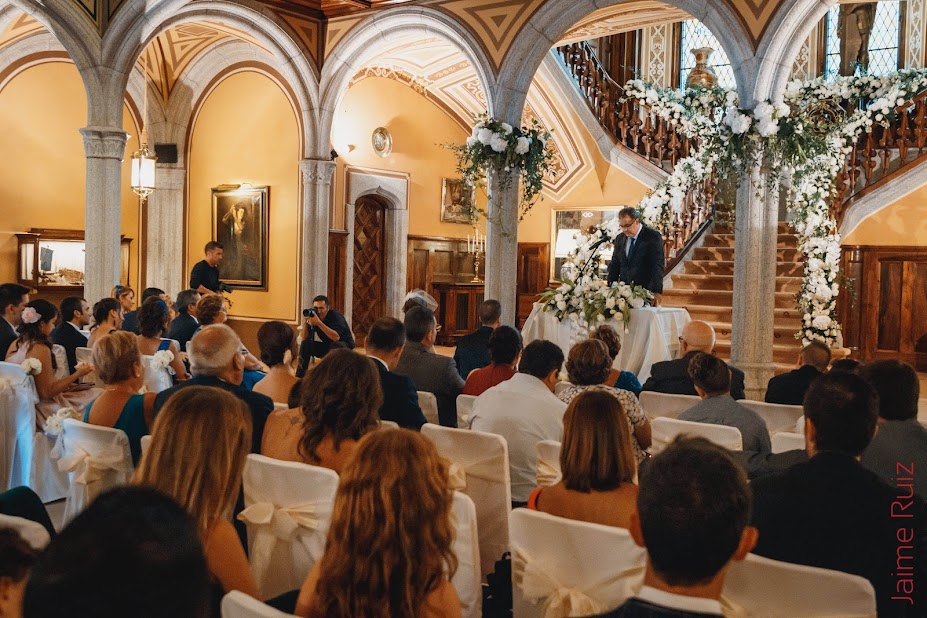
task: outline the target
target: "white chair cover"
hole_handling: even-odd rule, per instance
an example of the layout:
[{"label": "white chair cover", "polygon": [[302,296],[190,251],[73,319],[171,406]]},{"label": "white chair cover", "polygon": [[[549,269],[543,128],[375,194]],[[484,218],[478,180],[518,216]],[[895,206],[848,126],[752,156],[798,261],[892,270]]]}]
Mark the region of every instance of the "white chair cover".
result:
[{"label": "white chair cover", "polygon": [[618,606],[634,594],[642,584],[646,561],[646,551],[635,544],[626,529],[565,519],[526,509],[514,509],[510,515],[513,581],[514,618],[558,618],[602,613]]},{"label": "white chair cover", "polygon": [[274,402],[274,410],[284,410],[289,409],[289,405],[287,403],[279,402]]},{"label": "white chair cover", "polygon": [[771,437],[771,445],[772,453],[779,453],[796,449],[805,450],[805,436],[802,434],[787,432],[779,432]]},{"label": "white chair cover", "polygon": [[231,591],[224,596],[221,603],[221,614],[222,618],[295,618],[292,614],[288,614],[275,609],[239,591]]},{"label": "white chair cover", "polygon": [[263,598],[270,598],[300,587],[314,564],[322,557],[339,479],[336,473],[328,469],[301,463],[282,461],[251,453],[247,458],[243,476],[245,508],[237,517],[247,525],[251,571]]},{"label": "white chair cover", "polygon": [[741,611],[748,616],[761,616],[771,618],[836,618],[876,618],[875,592],[869,581],[862,577],[832,570],[787,563],[749,554],[744,561],[733,561],[726,577],[722,594],[723,603]]},{"label": "white chair cover", "polygon": [[473,499],[477,517],[482,578],[493,571],[495,562],[508,550],[508,513],[511,509],[510,473],[506,440],[499,435],[460,429],[454,429],[426,423],[422,428],[422,434],[434,442],[440,455],[451,463],[451,485]]},{"label": "white chair cover", "polygon": [[158,393],[173,386],[173,382],[167,367],[160,367],[156,365],[154,356],[150,355],[142,355],[142,362],[144,373],[144,386],[147,392]]},{"label": "white chair cover", "polygon": [[398,423],[393,421],[385,420],[380,419],[379,424],[379,429],[399,429],[400,427]]},{"label": "white chair cover", "polygon": [[804,435],[805,431],[805,418],[803,414],[795,423],[794,432],[799,434]]},{"label": "white chair cover", "polygon": [[802,406],[778,404],[774,404],[750,400],[740,400],[739,403],[748,407],[757,412],[765,421],[770,434],[773,435],[781,431],[789,432],[793,431],[799,418],[804,414]]},{"label": "white chair cover", "polygon": [[70,373],[67,359],[67,355],[64,347],[58,344],[54,344],[52,347],[52,354],[55,360],[56,369],[54,374],[56,379],[60,379],[68,377]]},{"label": "white chair cover", "polygon": [[[75,351],[76,361],[81,362],[92,363],[92,349],[85,347],[77,347]],[[104,387],[95,370],[80,379],[81,383],[93,384],[97,387],[102,388]]]},{"label": "white chair cover", "polygon": [[122,430],[92,425],[73,419],[66,419],[63,423],[63,430],[58,439],[53,457],[57,456],[59,469],[68,473],[69,489],[65,506],[64,521],[68,522],[90,504],[96,496],[114,487],[128,483],[134,471],[127,436]]},{"label": "white chair cover", "polygon": [[560,463],[561,442],[546,440],[537,443],[536,447],[537,461],[537,481],[539,486],[544,487],[553,485],[559,482],[562,478]]},{"label": "white chair cover", "polygon": [[696,422],[685,421],[673,418],[659,417],[651,420],[652,436],[651,452],[655,455],[661,452],[679,435],[684,434],[701,436],[729,450],[742,451],[742,436],[740,430],[735,427]]},{"label": "white chair cover", "polygon": [[35,550],[39,551],[44,549],[50,541],[50,536],[45,527],[34,521],[14,516],[0,514],[0,529],[5,528],[9,528],[14,530]]},{"label": "white chair cover", "polygon": [[472,409],[477,396],[461,394],[456,398],[457,422],[458,428],[464,429],[470,427],[470,419],[472,415]]},{"label": "white chair cover", "polygon": [[558,395],[562,392],[573,386],[573,384],[565,381],[560,381],[555,386],[555,394]]},{"label": "white chair cover", "polygon": [[455,589],[460,600],[463,618],[480,618],[482,614],[482,594],[477,517],[474,503],[468,496],[460,492],[454,491],[451,519],[455,529],[453,549],[458,561],[458,568],[451,582]]},{"label": "white chair cover", "polygon": [[644,411],[648,418],[653,419],[660,417],[677,418],[684,411],[690,408],[702,400],[698,396],[690,395],[685,395],[669,394],[650,391],[642,391],[639,397],[640,403]]},{"label": "white chair cover", "polygon": [[428,423],[440,424],[438,412],[437,399],[433,393],[422,391],[417,391],[419,405]]},{"label": "white chair cover", "polygon": [[152,439],[151,435],[146,435],[141,437],[140,441],[141,453],[144,456],[150,446]]}]

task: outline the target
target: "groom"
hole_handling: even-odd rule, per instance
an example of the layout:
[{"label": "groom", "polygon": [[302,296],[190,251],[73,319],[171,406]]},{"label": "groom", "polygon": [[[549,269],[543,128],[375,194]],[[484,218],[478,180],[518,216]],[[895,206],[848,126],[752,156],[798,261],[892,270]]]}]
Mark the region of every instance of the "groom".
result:
[{"label": "groom", "polygon": [[630,285],[639,285],[654,293],[654,304],[659,305],[662,297],[665,262],[663,239],[655,229],[646,226],[641,222],[639,212],[633,206],[620,209],[618,218],[622,234],[613,241],[614,251],[608,270],[607,283],[620,281]]}]

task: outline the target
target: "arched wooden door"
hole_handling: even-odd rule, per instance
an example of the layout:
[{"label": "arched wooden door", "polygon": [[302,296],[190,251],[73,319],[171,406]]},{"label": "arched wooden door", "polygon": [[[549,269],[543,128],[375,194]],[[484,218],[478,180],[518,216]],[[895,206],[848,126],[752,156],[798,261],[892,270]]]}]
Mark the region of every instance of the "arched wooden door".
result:
[{"label": "arched wooden door", "polygon": [[386,242],[385,229],[386,205],[376,198],[365,196],[357,200],[355,206],[354,237],[352,319],[353,331],[360,346],[373,323],[379,318],[385,316],[386,278]]}]

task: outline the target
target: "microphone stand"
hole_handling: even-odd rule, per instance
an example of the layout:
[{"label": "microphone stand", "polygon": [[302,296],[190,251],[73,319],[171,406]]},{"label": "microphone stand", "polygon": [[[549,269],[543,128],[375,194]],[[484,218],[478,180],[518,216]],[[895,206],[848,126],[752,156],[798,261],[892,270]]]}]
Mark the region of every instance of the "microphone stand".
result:
[{"label": "microphone stand", "polygon": [[583,265],[579,272],[579,276],[586,272],[592,260],[596,257],[598,248],[607,242],[610,242],[612,239],[605,237],[593,244],[590,249],[591,253],[589,257]]}]

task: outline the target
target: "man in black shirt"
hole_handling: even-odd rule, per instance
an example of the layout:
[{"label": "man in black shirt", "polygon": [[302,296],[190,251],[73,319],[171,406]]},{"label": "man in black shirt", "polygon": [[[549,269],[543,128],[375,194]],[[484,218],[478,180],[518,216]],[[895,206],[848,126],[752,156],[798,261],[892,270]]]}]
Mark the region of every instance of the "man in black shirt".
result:
[{"label": "man in black shirt", "polygon": [[192,269],[190,279],[190,288],[201,294],[212,294],[219,293],[222,285],[220,279],[218,265],[223,258],[223,253],[224,247],[222,243],[215,241],[209,241],[204,248],[205,255],[205,259],[197,263]]},{"label": "man in black shirt", "polygon": [[[305,318],[302,329],[302,342],[300,348],[297,376],[302,377],[309,365],[311,357],[319,358],[323,357],[333,348],[335,343],[340,343],[342,347],[354,349],[355,344],[352,332],[343,314],[329,308],[328,296],[320,295],[313,298],[313,307],[316,312]],[[310,338],[310,326],[313,327],[314,336]]]}]

